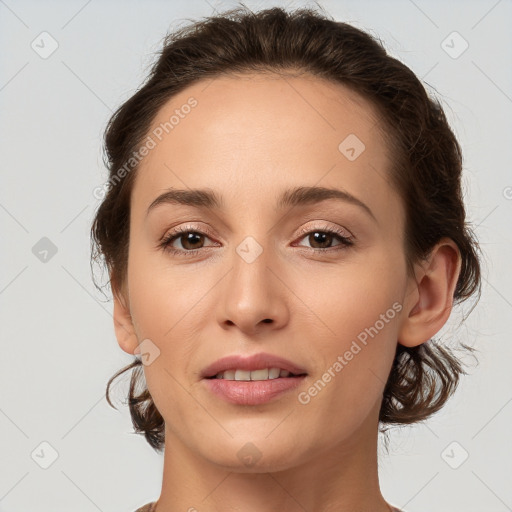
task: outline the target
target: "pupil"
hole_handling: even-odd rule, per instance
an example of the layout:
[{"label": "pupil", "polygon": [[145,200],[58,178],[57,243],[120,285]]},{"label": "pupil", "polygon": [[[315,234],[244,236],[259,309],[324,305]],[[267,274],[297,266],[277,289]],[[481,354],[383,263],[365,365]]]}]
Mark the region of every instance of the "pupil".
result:
[{"label": "pupil", "polygon": [[[323,245],[327,244],[328,245],[331,240],[332,236],[328,233],[318,232],[314,232],[309,238],[313,237],[313,243]],[[196,233],[188,233],[185,237],[185,242],[184,247],[188,247],[187,246],[187,244],[194,245],[199,243],[202,236]],[[194,249],[195,247],[191,248]]]},{"label": "pupil", "polygon": [[[311,236],[315,237],[316,238],[315,243],[325,244],[327,240],[327,245],[329,245],[328,243],[332,237],[333,236],[327,233],[318,232],[314,232]],[[320,240],[317,239],[319,238]]]},{"label": "pupil", "polygon": [[187,233],[189,234],[185,235],[185,244],[183,244],[185,248],[193,249],[196,247],[187,247],[187,244],[189,244],[193,245],[199,242],[197,240],[194,242],[193,238],[199,238],[199,239],[203,236],[196,233]]}]

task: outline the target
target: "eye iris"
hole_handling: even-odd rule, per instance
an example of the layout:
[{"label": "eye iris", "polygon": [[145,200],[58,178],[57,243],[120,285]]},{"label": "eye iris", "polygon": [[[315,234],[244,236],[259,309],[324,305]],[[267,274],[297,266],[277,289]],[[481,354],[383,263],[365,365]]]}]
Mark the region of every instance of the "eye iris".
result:
[{"label": "eye iris", "polygon": [[[188,243],[194,245],[198,243],[197,239],[199,239],[201,242],[204,237],[204,236],[197,233],[193,233],[191,232],[181,236],[182,242],[182,244],[184,248],[192,250],[198,248],[196,247],[187,247]],[[185,240],[184,244],[183,240]],[[196,239],[195,241],[193,240]]]},{"label": "eye iris", "polygon": [[[322,249],[329,248],[333,241],[334,234],[327,231],[314,231],[307,236],[312,248],[318,248]],[[197,247],[197,244],[204,244],[204,235],[200,233],[192,231],[187,231],[177,237],[181,240],[182,247],[186,250],[193,251],[202,247]]]},{"label": "eye iris", "polygon": [[[309,240],[312,247],[314,247],[314,243],[326,244],[327,241],[327,245],[328,247],[331,241],[332,243],[332,235],[328,233],[322,232],[314,232],[309,235]],[[312,240],[314,241],[312,244]]]}]

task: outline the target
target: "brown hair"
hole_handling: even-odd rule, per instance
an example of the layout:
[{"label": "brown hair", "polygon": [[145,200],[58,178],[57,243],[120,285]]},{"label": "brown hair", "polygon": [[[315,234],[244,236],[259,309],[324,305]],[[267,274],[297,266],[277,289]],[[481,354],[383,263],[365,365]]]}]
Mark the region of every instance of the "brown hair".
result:
[{"label": "brown hair", "polygon": [[[462,260],[460,273],[454,294],[455,305],[481,289],[479,248],[466,219],[461,187],[462,159],[461,149],[438,101],[430,98],[419,80],[407,66],[387,54],[381,42],[351,25],[333,20],[309,7],[289,12],[277,7],[254,13],[243,6],[186,26],[166,36],[163,47],[144,85],[112,115],[105,132],[105,147],[111,184],[120,181],[116,186],[110,186],[96,213],[91,230],[93,261],[102,254],[108,269],[112,291],[116,291],[126,278],[129,238],[130,198],[137,165],[120,180],[118,170],[127,162],[142,143],[159,109],[174,95],[200,79],[241,72],[304,72],[350,87],[373,105],[380,115],[382,132],[388,142],[394,160],[390,173],[391,182],[399,193],[406,209],[405,252],[410,276],[414,263],[426,258],[441,237],[449,237],[458,245]],[[410,349],[397,343],[396,353],[385,389],[380,414],[381,429],[385,431],[386,425],[414,423],[425,419],[440,409],[455,390],[461,374],[466,374],[460,362],[447,347],[440,346],[433,339]],[[164,444],[164,420],[158,411],[146,386],[141,362],[137,357],[134,362],[117,372],[107,383],[107,399],[110,405],[109,388],[114,378],[133,368],[129,393],[129,407],[135,431],[144,434],[152,448],[162,451]]]}]

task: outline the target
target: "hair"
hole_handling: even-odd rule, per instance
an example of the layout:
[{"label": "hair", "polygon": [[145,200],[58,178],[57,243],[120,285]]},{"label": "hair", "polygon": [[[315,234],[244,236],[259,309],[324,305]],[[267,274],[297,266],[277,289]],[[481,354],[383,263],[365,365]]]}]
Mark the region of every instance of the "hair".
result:
[{"label": "hair", "polygon": [[[247,72],[302,73],[344,85],[366,99],[378,112],[381,131],[389,147],[392,160],[389,180],[398,192],[405,207],[404,249],[408,274],[412,275],[413,264],[427,259],[437,242],[444,237],[452,238],[460,251],[461,267],[453,298],[455,305],[481,291],[480,249],[467,221],[461,187],[462,161],[461,149],[438,100],[430,98],[421,82],[408,67],[387,53],[381,41],[352,25],[331,19],[311,7],[288,12],[276,7],[254,13],[244,6],[190,24],[165,36],[163,46],[143,86],[114,112],[105,129],[104,147],[111,185],[96,212],[91,229],[91,262],[102,256],[109,272],[111,288],[115,293],[126,280],[129,238],[130,197],[138,167],[135,163],[129,173],[119,172],[141,145],[159,109],[176,94],[199,80]],[[384,432],[391,425],[410,424],[424,420],[439,410],[456,389],[461,374],[466,374],[461,363],[449,348],[431,339],[415,347],[405,347],[399,343],[385,388],[379,418],[380,429]],[[135,432],[143,435],[155,450],[163,450],[165,439],[164,421],[156,407],[146,386],[141,361],[136,357],[132,363],[118,371],[107,383],[106,397],[110,405],[109,388],[115,378],[133,368],[129,392],[129,408]]]}]

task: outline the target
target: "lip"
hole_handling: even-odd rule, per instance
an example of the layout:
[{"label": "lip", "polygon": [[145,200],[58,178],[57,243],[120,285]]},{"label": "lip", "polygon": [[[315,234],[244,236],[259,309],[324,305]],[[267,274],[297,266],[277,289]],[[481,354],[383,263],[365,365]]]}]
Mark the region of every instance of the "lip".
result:
[{"label": "lip", "polygon": [[236,381],[220,379],[205,379],[201,382],[204,382],[208,391],[222,399],[233,404],[250,406],[262,404],[269,402],[300,386],[307,377],[304,375],[297,377],[290,377],[259,381]]},{"label": "lip", "polygon": [[267,353],[259,353],[249,356],[233,355],[224,357],[216,361],[204,369],[200,375],[202,379],[207,379],[215,376],[220,372],[228,370],[237,369],[252,371],[264,368],[273,368],[277,367],[286,370],[295,375],[307,374],[307,372],[294,363],[284,358]]}]

